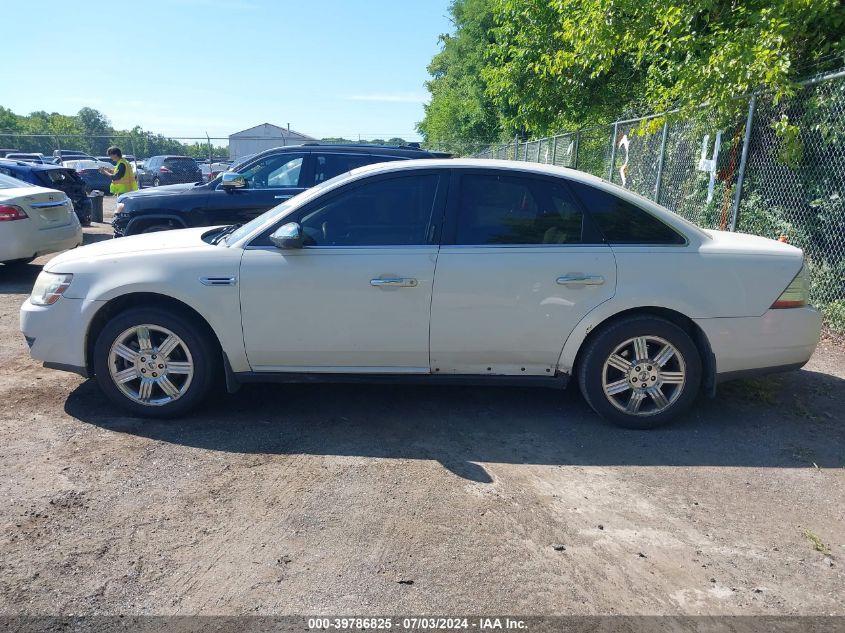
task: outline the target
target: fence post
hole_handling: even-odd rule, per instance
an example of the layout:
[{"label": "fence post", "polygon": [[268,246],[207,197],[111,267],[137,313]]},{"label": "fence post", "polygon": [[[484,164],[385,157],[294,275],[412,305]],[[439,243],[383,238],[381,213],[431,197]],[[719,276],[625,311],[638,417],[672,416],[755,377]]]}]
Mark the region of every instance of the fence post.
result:
[{"label": "fence post", "polygon": [[657,171],[654,194],[654,201],[659,203],[659,197],[660,193],[663,169],[668,128],[668,122],[664,121],[661,140],[660,153],[658,161]]},{"label": "fence post", "polygon": [[612,134],[611,149],[610,162],[608,170],[608,180],[613,183],[613,174],[615,163],[616,145],[616,141],[618,129],[618,122],[614,122]]},{"label": "fence post", "polygon": [[515,161],[518,160],[519,144],[519,136],[515,133],[514,140],[514,156],[513,160]]},{"label": "fence post", "polygon": [[572,168],[577,170],[578,166],[578,161],[580,142],[581,131],[579,129],[576,133],[574,143],[575,147],[573,149]]},{"label": "fence post", "polygon": [[556,157],[557,141],[558,137],[554,136],[552,141],[551,156],[551,161],[550,161],[552,165],[556,165]]},{"label": "fence post", "polygon": [[537,150],[537,154],[535,162],[540,163],[540,158],[542,146],[542,138],[537,141],[538,143]]},{"label": "fence post", "polygon": [[751,131],[753,122],[753,117],[756,105],[756,94],[752,94],[750,99],[742,150],[737,178],[736,189],[734,193],[733,205],[729,227],[729,231],[735,231],[739,216],[739,207],[746,166],[749,147]]},{"label": "fence post", "polygon": [[137,173],[138,153],[137,155],[135,148],[134,137],[130,136],[129,141],[130,139],[130,146],[132,154],[135,158],[135,160],[133,164],[133,167]]}]

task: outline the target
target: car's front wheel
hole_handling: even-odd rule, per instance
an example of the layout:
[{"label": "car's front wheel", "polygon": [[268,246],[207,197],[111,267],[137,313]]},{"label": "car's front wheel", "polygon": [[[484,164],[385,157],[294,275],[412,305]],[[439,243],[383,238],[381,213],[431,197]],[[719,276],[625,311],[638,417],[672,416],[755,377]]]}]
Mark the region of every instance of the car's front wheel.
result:
[{"label": "car's front wheel", "polygon": [[157,177],[153,179],[152,184],[153,187],[159,187],[161,183],[159,178]]},{"label": "car's front wheel", "polygon": [[679,326],[662,318],[647,316],[633,316],[622,319],[600,331],[588,344],[578,368],[578,378],[581,391],[586,400],[597,413],[621,426],[640,429],[654,428],[668,422],[688,409],[697,395],[701,380],[701,360],[695,344],[689,335]]},{"label": "car's front wheel", "polygon": [[179,313],[159,308],[133,308],[118,314],[107,323],[96,339],[93,362],[97,381],[104,393],[114,402],[136,415],[150,417],[171,417],[181,415],[198,405],[208,393],[212,385],[216,366],[213,342],[194,324]]}]

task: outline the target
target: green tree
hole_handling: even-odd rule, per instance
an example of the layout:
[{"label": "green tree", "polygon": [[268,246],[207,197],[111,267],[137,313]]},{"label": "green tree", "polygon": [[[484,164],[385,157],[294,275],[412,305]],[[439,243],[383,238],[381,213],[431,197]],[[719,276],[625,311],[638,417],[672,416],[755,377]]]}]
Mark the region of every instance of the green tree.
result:
[{"label": "green tree", "polygon": [[104,155],[111,143],[109,138],[95,138],[98,137],[107,137],[113,134],[113,129],[110,122],[105,115],[94,109],[89,107],[84,107],[77,113],[76,117],[84,135],[89,138],[80,139],[80,147],[93,155]]},{"label": "green tree", "polygon": [[845,46],[845,10],[840,0],[587,0],[493,0],[496,25],[483,76],[488,83],[488,93],[500,109],[515,108],[504,120],[539,134],[567,125],[607,121],[624,113],[645,113],[680,108],[685,115],[704,104],[722,120],[735,120],[746,104],[736,98],[757,89],[772,91],[775,100],[795,93],[795,80],[815,70],[843,63],[835,54]]},{"label": "green tree", "polygon": [[536,136],[587,125],[609,122],[621,116],[652,113],[679,108],[682,116],[700,112],[700,105],[721,121],[736,121],[747,104],[737,97],[759,89],[771,92],[776,101],[795,92],[797,79],[842,65],[845,42],[845,5],[839,0],[571,0],[454,0],[450,10],[456,31],[440,38],[442,49],[429,64],[431,100],[418,127],[430,147],[439,145],[454,151],[473,151],[478,145],[512,138],[514,134]]},{"label": "green tree", "polygon": [[449,10],[455,29],[454,33],[440,35],[442,50],[435,55],[428,67],[428,71],[432,78],[425,84],[431,95],[431,101],[425,105],[425,118],[416,126],[427,146],[460,153],[471,151],[480,145],[498,140],[503,133],[500,123],[500,110],[488,94],[482,71],[486,67],[488,50],[492,42],[490,31],[494,24],[491,0],[453,0]]}]

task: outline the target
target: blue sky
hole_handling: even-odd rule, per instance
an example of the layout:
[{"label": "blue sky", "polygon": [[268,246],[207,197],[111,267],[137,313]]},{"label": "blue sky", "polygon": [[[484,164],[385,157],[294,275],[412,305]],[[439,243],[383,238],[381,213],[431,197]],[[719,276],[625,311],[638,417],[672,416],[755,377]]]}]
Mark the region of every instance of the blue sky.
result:
[{"label": "blue sky", "polygon": [[69,2],[65,0],[41,0],[36,4],[21,2],[3,2],[3,21],[25,41],[8,49],[0,83],[0,104],[22,115],[38,109],[72,115],[85,105],[101,110],[118,129],[136,125],[171,136],[224,136],[265,121],[317,136],[417,138],[413,125],[422,118],[427,64],[438,49],[438,34],[452,30],[447,14],[448,0],[146,0],[142,2]]}]

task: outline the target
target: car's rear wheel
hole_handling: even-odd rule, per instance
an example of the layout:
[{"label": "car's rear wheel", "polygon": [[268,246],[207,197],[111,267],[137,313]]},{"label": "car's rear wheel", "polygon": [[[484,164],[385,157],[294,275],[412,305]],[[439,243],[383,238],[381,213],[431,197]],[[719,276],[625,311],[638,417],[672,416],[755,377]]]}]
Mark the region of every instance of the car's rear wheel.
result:
[{"label": "car's rear wheel", "polygon": [[93,359],[96,378],[104,393],[114,402],[136,415],[150,417],[171,417],[183,414],[201,403],[212,385],[215,371],[214,344],[198,327],[180,314],[159,308],[134,308],[118,314],[107,323],[96,340]]},{"label": "car's rear wheel", "polygon": [[655,428],[672,420],[689,408],[698,393],[701,380],[701,360],[695,344],[687,332],[677,325],[660,317],[632,316],[620,320],[603,329],[590,341],[578,368],[578,380],[582,394],[593,409],[602,416],[621,426],[640,429]]}]

